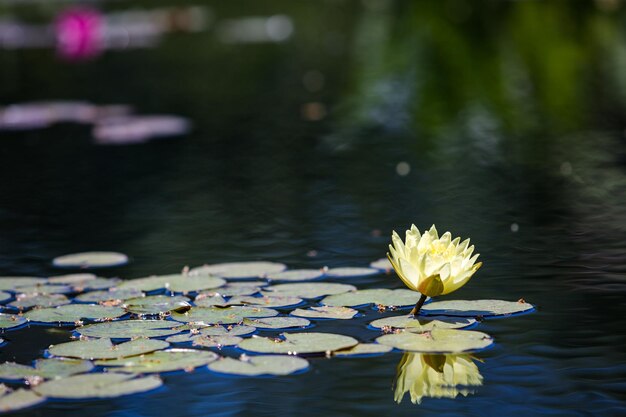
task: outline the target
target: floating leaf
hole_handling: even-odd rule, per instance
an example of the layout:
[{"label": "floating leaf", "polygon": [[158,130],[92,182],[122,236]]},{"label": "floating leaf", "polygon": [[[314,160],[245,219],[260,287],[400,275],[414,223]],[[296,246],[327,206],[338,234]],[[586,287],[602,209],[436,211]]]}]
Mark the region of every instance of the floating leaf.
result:
[{"label": "floating leaf", "polygon": [[294,316],[310,318],[327,319],[350,319],[354,317],[359,311],[350,308],[344,307],[334,307],[326,306],[316,307],[314,306],[308,309],[297,309],[289,313]]},{"label": "floating leaf", "polygon": [[390,271],[394,268],[393,267],[387,258],[381,258],[369,264],[370,268],[374,268],[383,271]]},{"label": "floating leaf", "polygon": [[99,305],[85,304],[68,304],[57,307],[32,310],[23,315],[27,320],[32,322],[53,323],[74,323],[84,319],[93,320],[111,319],[119,317],[127,313],[123,309],[116,307],[112,307]]},{"label": "floating leaf", "polygon": [[378,269],[371,268],[357,267],[342,267],[338,268],[332,268],[326,271],[326,276],[336,278],[340,278],[359,277],[372,275],[381,273]]},{"label": "floating leaf", "polygon": [[97,361],[96,365],[111,367],[111,370],[118,372],[133,373],[156,373],[180,370],[187,370],[209,364],[220,357],[213,352],[204,350],[182,349],[169,349],[171,350],[159,351],[153,353],[131,358],[127,358],[119,360]]},{"label": "floating leaf", "polygon": [[535,307],[531,304],[523,302],[514,302],[498,300],[451,300],[449,301],[440,301],[431,303],[423,306],[420,313],[431,315],[444,315],[466,317],[485,317],[509,315],[533,311]]},{"label": "floating leaf", "polygon": [[295,269],[267,275],[267,279],[274,281],[307,281],[316,279],[320,278],[324,276],[323,270],[319,269]]},{"label": "floating leaf", "polygon": [[369,326],[379,329],[405,329],[419,331],[429,331],[435,328],[443,328],[458,329],[467,327],[477,322],[472,318],[436,317],[429,318],[419,317],[417,319],[410,315],[404,315],[402,316],[394,316],[376,320],[371,322]]},{"label": "floating leaf", "polygon": [[76,274],[69,274],[50,277],[47,280],[48,283],[53,284],[62,284],[74,286],[83,284],[89,281],[98,279],[96,275],[89,273],[78,273]]},{"label": "floating leaf", "polygon": [[50,359],[40,359],[35,362],[35,367],[10,362],[6,362],[0,365],[0,379],[6,380],[17,381],[25,379],[29,377],[40,377],[46,379],[61,378],[76,374],[90,372],[94,366],[92,362],[85,360],[64,359],[52,358]]},{"label": "floating leaf", "polygon": [[59,306],[69,304],[70,300],[64,295],[58,294],[29,295],[25,294],[17,296],[16,300],[8,304],[10,306],[22,310],[38,307],[46,308]]},{"label": "floating leaf", "polygon": [[112,252],[84,252],[61,256],[53,259],[53,265],[62,268],[81,268],[85,269],[90,268],[99,268],[125,265],[128,261],[128,257],[122,253]]},{"label": "floating leaf", "polygon": [[132,313],[139,314],[153,315],[157,314],[166,313],[172,311],[185,311],[190,309],[189,298],[182,296],[173,296],[155,295],[157,296],[152,296],[137,298],[126,300],[123,307],[128,311]]},{"label": "floating leaf", "polygon": [[348,349],[338,351],[334,352],[334,356],[365,356],[381,354],[390,352],[393,348],[389,346],[376,343],[360,343],[355,346]]},{"label": "floating leaf", "polygon": [[309,364],[307,360],[296,356],[274,355],[269,355],[249,356],[243,355],[240,359],[228,358],[223,358],[210,364],[208,368],[212,371],[220,373],[229,374],[250,376],[269,375],[288,375],[308,368]]},{"label": "floating leaf", "polygon": [[139,337],[143,337],[152,338],[173,335],[182,331],[175,322],[163,320],[126,320],[124,321],[119,321],[100,323],[85,326],[77,328],[76,331],[83,336],[103,338],[122,339],[127,339]]},{"label": "floating leaf", "polygon": [[253,326],[257,328],[265,330],[272,329],[272,330],[279,329],[298,328],[302,328],[310,326],[310,321],[303,318],[293,317],[268,317],[270,318],[250,319],[244,319],[243,323],[249,326]]},{"label": "floating leaf", "polygon": [[[257,285],[235,285],[238,284],[245,284],[243,283],[231,283],[224,286],[208,292],[197,295],[209,296],[218,295],[226,297],[232,296],[247,295],[253,295],[261,291],[261,286]],[[247,284],[247,282],[244,283]]]},{"label": "floating leaf", "polygon": [[33,387],[33,391],[41,395],[53,398],[74,399],[99,398],[110,398],[143,392],[155,389],[162,385],[162,381],[156,376],[137,377],[136,375],[130,375],[114,373],[94,373],[90,374],[77,375],[66,378],[49,381]]},{"label": "floating leaf", "polygon": [[194,292],[221,287],[225,282],[223,279],[211,276],[204,275],[196,276],[175,274],[166,275],[147,277],[125,281],[117,287],[123,289],[134,288],[143,291],[148,292],[161,289],[166,289],[173,292],[182,293]]},{"label": "floating leaf", "polygon": [[430,353],[458,353],[473,350],[482,349],[489,346],[493,343],[493,339],[488,335],[484,333],[475,331],[450,329],[440,329],[436,328],[431,331],[420,333],[415,333],[407,331],[385,335],[376,339],[376,342],[390,346],[401,350],[408,351]]},{"label": "floating leaf", "polygon": [[9,292],[0,291],[0,303],[3,303],[11,299],[12,298],[12,294],[8,293]]},{"label": "floating leaf", "polygon": [[23,389],[19,389],[11,392],[5,391],[0,397],[0,412],[7,412],[19,410],[39,404],[45,401],[47,399],[32,391]]},{"label": "floating leaf", "polygon": [[232,346],[236,345],[241,342],[243,338],[236,336],[197,336],[193,338],[192,342],[194,346],[212,347],[216,347],[220,348],[223,346]]},{"label": "floating leaf", "polygon": [[295,355],[300,354],[327,353],[351,347],[357,345],[358,341],[351,337],[342,335],[327,333],[284,333],[282,339],[262,337],[253,337],[242,341],[238,347],[248,351],[262,353],[274,353]]},{"label": "floating leaf", "polygon": [[9,276],[7,277],[0,277],[0,290],[5,291],[13,292],[17,292],[16,288],[20,286],[30,286],[40,284],[44,284],[47,282],[46,279],[37,277],[25,277],[15,276],[13,277]]},{"label": "floating leaf", "polygon": [[257,306],[272,308],[278,308],[293,307],[301,304],[304,302],[301,298],[289,296],[265,296],[261,297],[243,296],[236,297],[233,297],[227,302],[231,305],[239,304]]},{"label": "floating leaf", "polygon": [[206,265],[192,269],[189,273],[193,275],[198,274],[209,274],[219,276],[224,278],[237,279],[254,278],[265,277],[270,274],[278,273],[286,269],[286,265],[280,263],[268,262],[234,262],[230,263],[223,263],[210,265]]},{"label": "floating leaf", "polygon": [[32,294],[66,294],[74,292],[74,288],[68,285],[54,284],[38,284],[34,285],[24,286],[15,287],[15,293]]},{"label": "floating leaf", "polygon": [[78,292],[84,291],[99,290],[105,290],[116,287],[123,281],[118,278],[106,278],[98,277],[98,278],[80,283],[81,284],[74,284],[73,287]]},{"label": "floating leaf", "polygon": [[382,305],[388,307],[393,306],[397,307],[414,305],[419,298],[420,294],[414,291],[402,289],[390,290],[392,289],[366,289],[348,292],[337,295],[332,295],[323,299],[320,303],[330,306],[362,306],[370,304]]},{"label": "floating leaf", "polygon": [[28,321],[24,317],[16,315],[0,313],[0,330],[4,330],[13,328],[18,327],[26,323]]},{"label": "floating leaf", "polygon": [[259,317],[272,317],[279,313],[275,310],[259,307],[231,306],[226,308],[216,307],[195,307],[185,313],[179,313],[173,312],[171,316],[174,320],[182,322],[200,322],[208,324],[233,324],[241,322],[244,318]]},{"label": "floating leaf", "polygon": [[122,301],[133,298],[143,297],[144,293],[140,290],[133,288],[129,288],[125,289],[113,289],[106,291],[95,291],[81,294],[75,297],[75,301],[93,303],[98,303],[118,300]]},{"label": "floating leaf", "polygon": [[194,338],[201,336],[209,337],[208,336],[214,337],[223,336],[239,336],[251,334],[257,329],[251,326],[237,325],[233,325],[226,327],[219,325],[201,328],[194,333],[187,333],[175,335],[168,337],[165,341],[172,343],[184,343],[193,342]]},{"label": "floating leaf", "polygon": [[293,283],[273,285],[265,288],[263,294],[270,296],[294,296],[307,299],[316,298],[327,295],[340,294],[350,291],[355,291],[357,288],[351,285],[334,283],[321,282],[317,283]]},{"label": "floating leaf", "polygon": [[141,338],[116,345],[112,343],[110,339],[102,338],[101,339],[81,340],[69,342],[52,346],[47,350],[51,355],[63,357],[67,357],[92,360],[97,359],[111,359],[124,358],[132,356],[139,355],[167,348],[170,343],[160,340]]},{"label": "floating leaf", "polygon": [[220,306],[225,307],[230,305],[228,301],[227,302],[225,298],[218,294],[211,295],[208,293],[202,293],[195,297],[194,304],[198,307],[203,307]]}]

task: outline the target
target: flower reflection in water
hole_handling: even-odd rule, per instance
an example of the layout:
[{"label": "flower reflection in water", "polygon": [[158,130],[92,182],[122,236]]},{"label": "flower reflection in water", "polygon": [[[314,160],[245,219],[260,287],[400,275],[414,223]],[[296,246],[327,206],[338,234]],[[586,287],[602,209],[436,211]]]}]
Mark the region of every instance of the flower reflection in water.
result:
[{"label": "flower reflection in water", "polygon": [[483,378],[479,371],[478,367],[474,362],[475,358],[468,354],[435,354],[405,353],[397,367],[394,398],[397,403],[401,402],[405,394],[409,392],[412,404],[420,404],[423,397],[441,398],[454,398],[459,394],[466,396],[474,391],[467,387],[482,386]]}]

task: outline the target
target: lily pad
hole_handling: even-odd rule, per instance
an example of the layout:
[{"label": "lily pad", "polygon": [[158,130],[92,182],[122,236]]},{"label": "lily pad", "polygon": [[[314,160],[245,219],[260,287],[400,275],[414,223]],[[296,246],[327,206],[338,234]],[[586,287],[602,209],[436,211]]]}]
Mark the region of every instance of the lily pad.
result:
[{"label": "lily pad", "polygon": [[378,269],[378,270],[387,272],[392,270],[394,268],[393,267],[387,258],[381,258],[373,262],[371,262],[369,266],[372,268]]},{"label": "lily pad", "polygon": [[78,273],[76,274],[69,274],[50,277],[47,280],[48,283],[53,284],[77,285],[80,285],[92,280],[96,280],[97,276],[93,274],[89,273]]},{"label": "lily pad", "polygon": [[0,291],[0,303],[3,303],[11,299],[12,298],[12,294],[8,293],[9,292]]},{"label": "lily pad", "polygon": [[195,337],[192,342],[193,346],[216,347],[220,348],[224,346],[232,346],[236,345],[241,342],[243,338],[236,336],[200,336]]},{"label": "lily pad", "polygon": [[472,318],[437,317],[427,318],[421,317],[417,319],[410,315],[404,315],[402,316],[394,316],[376,320],[371,322],[370,326],[374,328],[383,330],[388,329],[405,329],[419,331],[429,331],[435,328],[443,328],[458,329],[470,326],[477,322]]},{"label": "lily pad", "polygon": [[195,298],[194,303],[197,307],[206,307],[217,306],[226,307],[230,305],[230,304],[225,298],[218,294],[211,295],[207,293],[202,293],[204,294],[200,294]]},{"label": "lily pad", "polygon": [[74,323],[84,319],[93,320],[113,319],[122,316],[127,313],[122,308],[88,304],[68,304],[57,307],[32,310],[24,314],[24,317],[30,322],[53,323]]},{"label": "lily pad", "polygon": [[265,330],[269,330],[295,328],[302,328],[310,326],[311,324],[309,320],[303,318],[293,317],[271,317],[267,318],[251,319],[247,318],[243,320],[244,325],[251,326],[261,329]]},{"label": "lily pad", "polygon": [[124,265],[128,263],[128,257],[122,253],[112,252],[84,252],[61,256],[53,259],[53,265],[62,268],[81,268],[85,269],[92,268],[98,268],[118,266]]},{"label": "lily pad", "polygon": [[390,346],[401,350],[408,351],[428,353],[457,353],[482,349],[488,347],[493,343],[493,339],[488,335],[484,333],[475,331],[450,329],[440,329],[436,328],[431,331],[420,333],[415,333],[407,331],[385,335],[376,339],[376,342]]},{"label": "lily pad", "polygon": [[166,275],[147,277],[125,281],[117,287],[123,289],[134,288],[143,291],[148,292],[162,289],[166,289],[172,292],[183,293],[193,292],[216,288],[223,286],[226,282],[222,279],[213,276],[203,275],[196,276],[175,274]]},{"label": "lily pad", "polygon": [[119,321],[99,323],[80,327],[76,330],[79,334],[89,337],[120,339],[129,339],[139,337],[153,338],[177,334],[182,331],[175,322],[163,320],[126,320],[124,321]]},{"label": "lily pad", "polygon": [[0,396],[0,412],[7,412],[19,410],[37,405],[45,401],[47,399],[30,390],[18,389],[10,392],[6,390],[3,395]]},{"label": "lily pad", "polygon": [[216,353],[204,350],[182,349],[169,349],[171,350],[159,351],[153,353],[131,358],[127,358],[119,360],[97,361],[95,365],[109,366],[112,371],[130,373],[154,373],[167,372],[179,370],[187,370],[208,364],[220,358]]},{"label": "lily pad", "polygon": [[59,284],[37,284],[35,285],[23,286],[15,287],[14,291],[17,293],[30,294],[66,294],[76,292],[72,286]]},{"label": "lily pad", "polygon": [[272,308],[280,308],[293,307],[301,304],[304,302],[301,298],[290,296],[265,296],[261,297],[243,296],[239,296],[237,297],[233,297],[227,302],[231,305],[241,304],[244,305],[258,306]]},{"label": "lily pad", "polygon": [[212,371],[220,373],[228,374],[249,376],[270,375],[287,375],[307,369],[309,365],[308,361],[302,358],[296,356],[274,355],[267,355],[249,356],[243,355],[239,359],[229,358],[223,358],[210,364],[208,368]]},{"label": "lily pad", "polygon": [[116,345],[112,343],[110,339],[102,338],[101,339],[81,340],[69,342],[51,346],[47,351],[52,355],[62,357],[67,357],[92,360],[97,359],[116,359],[139,355],[167,348],[170,343],[160,340],[142,338],[136,339]]},{"label": "lily pad", "polygon": [[257,285],[234,285],[238,283],[229,283],[229,284],[208,292],[197,295],[209,296],[218,295],[226,297],[244,295],[253,295],[261,291],[261,286]]},{"label": "lily pad", "polygon": [[13,328],[18,327],[26,323],[28,321],[24,317],[17,315],[0,313],[0,330],[5,330]]},{"label": "lily pad", "polygon": [[393,348],[389,346],[376,343],[359,343],[359,344],[351,348],[334,352],[334,356],[365,356],[382,354],[390,352]]},{"label": "lily pad", "polygon": [[65,295],[59,294],[53,294],[29,295],[23,294],[25,295],[18,295],[15,301],[8,304],[10,306],[22,310],[38,307],[44,308],[55,307],[67,304],[71,302]]},{"label": "lily pad", "polygon": [[393,306],[398,307],[414,305],[419,299],[420,294],[414,291],[402,289],[390,290],[392,289],[365,289],[348,292],[341,294],[328,296],[321,301],[322,304],[330,306],[362,306],[370,304],[374,304],[389,307]]},{"label": "lily pad", "polygon": [[266,275],[268,280],[275,281],[305,281],[314,280],[323,277],[324,273],[322,269],[297,269],[293,270],[289,270],[281,272]]},{"label": "lily pad", "polygon": [[359,277],[372,275],[379,274],[380,270],[372,268],[358,267],[342,267],[338,268],[331,268],[326,271],[326,276],[336,278],[340,278]]},{"label": "lily pad", "polygon": [[4,277],[0,277],[0,290],[5,291],[13,292],[17,292],[16,288],[20,286],[30,286],[40,284],[45,284],[47,281],[43,278],[35,277],[8,276]]},{"label": "lily pad", "polygon": [[113,289],[106,291],[96,291],[84,293],[76,296],[74,301],[90,303],[103,303],[118,300],[122,301],[134,298],[143,297],[144,293],[140,290],[133,288],[126,289]]},{"label": "lily pad", "polygon": [[354,317],[359,311],[350,308],[344,307],[334,307],[326,306],[316,307],[314,306],[308,309],[297,309],[289,313],[294,316],[310,318],[325,319],[350,319]]},{"label": "lily pad", "polygon": [[123,307],[128,311],[132,313],[138,314],[153,315],[165,313],[172,311],[186,311],[190,309],[189,298],[182,296],[173,296],[155,295],[157,296],[152,296],[137,298],[126,300]]},{"label": "lily pad", "polygon": [[35,367],[28,366],[11,362],[7,362],[0,364],[0,379],[13,381],[17,381],[32,377],[38,377],[48,379],[61,378],[76,374],[85,373],[91,371],[94,366],[92,362],[85,360],[64,359],[53,358],[49,359],[40,359],[35,362]]},{"label": "lily pad", "polygon": [[267,262],[232,262],[230,263],[222,263],[210,265],[206,265],[192,269],[189,274],[209,274],[231,279],[240,279],[266,277],[267,275],[277,273],[285,270],[287,266],[281,263]]},{"label": "lily pad", "polygon": [[90,373],[92,374],[77,375],[66,378],[48,381],[34,387],[32,390],[41,395],[53,398],[72,399],[103,398],[111,398],[148,391],[158,388],[162,385],[161,379],[156,376],[151,376],[139,377],[135,375],[130,375],[114,373]]},{"label": "lily pad", "polygon": [[240,348],[248,351],[262,353],[267,353],[288,354],[292,355],[305,354],[324,353],[329,354],[334,351],[345,349],[357,345],[358,341],[352,337],[329,333],[284,333],[281,338],[253,337],[242,341],[239,345]]},{"label": "lily pad", "polygon": [[239,336],[251,334],[256,331],[256,327],[241,325],[226,326],[217,325],[202,328],[193,332],[185,333],[171,336],[166,339],[167,342],[174,343],[182,343],[193,342],[194,338],[201,336],[209,337],[230,336]]},{"label": "lily pad", "polygon": [[275,310],[261,307],[231,306],[226,308],[216,307],[196,307],[185,313],[178,313],[174,312],[170,315],[174,320],[182,322],[200,322],[208,324],[233,324],[241,322],[244,318],[267,317],[275,316],[279,313]]},{"label": "lily pad", "polygon": [[81,283],[74,284],[73,287],[76,292],[88,291],[95,290],[105,290],[116,287],[123,281],[118,278],[107,278],[97,277],[96,279],[85,281]]},{"label": "lily pad", "polygon": [[439,301],[424,305],[420,313],[431,315],[443,315],[465,317],[482,317],[503,316],[516,314],[533,311],[535,307],[531,304],[523,302],[514,302],[499,300],[451,300],[449,301]]},{"label": "lily pad", "polygon": [[351,285],[335,283],[320,282],[318,283],[293,283],[273,285],[265,288],[263,294],[270,296],[292,296],[309,299],[316,298],[327,295],[341,294],[351,291],[356,291],[356,287]]}]

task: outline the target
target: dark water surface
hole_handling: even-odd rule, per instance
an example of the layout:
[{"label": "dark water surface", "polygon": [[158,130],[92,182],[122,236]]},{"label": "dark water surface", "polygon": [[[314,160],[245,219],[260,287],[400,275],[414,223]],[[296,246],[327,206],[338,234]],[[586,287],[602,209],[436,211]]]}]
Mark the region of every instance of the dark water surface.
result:
[{"label": "dark water surface", "polygon": [[[164,375],[165,386],[156,392],[104,401],[51,402],[15,415],[34,416],[289,416],[475,416],[626,416],[626,304],[626,157],[624,136],[626,97],[626,9],[611,2],[431,2],[270,1],[266,2],[205,2],[215,17],[210,27],[198,33],[168,33],[154,49],[110,51],[85,62],[62,62],[51,49],[0,50],[0,105],[41,100],[82,100],[98,104],[126,103],[142,114],[173,114],[190,119],[195,127],[189,135],[130,146],[98,146],[92,143],[90,125],[61,124],[48,128],[0,133],[0,275],[52,276],[51,258],[62,254],[88,250],[117,250],[133,257],[130,265],[101,273],[126,278],[179,272],[183,266],[226,261],[268,260],[287,263],[289,267],[362,266],[385,255],[391,230],[404,231],[412,223],[471,238],[485,265],[471,281],[449,299],[523,299],[537,306],[535,314],[485,321],[477,328],[495,337],[496,346],[476,355],[485,383],[465,398],[394,402],[392,384],[401,352],[370,358],[312,359],[310,371],[289,377],[236,379],[202,371]],[[247,16],[269,16],[279,14],[290,17],[294,33],[283,42],[229,43],[220,40],[220,22]],[[30,362],[51,344],[69,340],[71,331],[34,326],[2,335],[9,343],[0,349],[0,361]],[[384,316],[372,309],[362,309],[363,317],[352,322],[328,321],[317,323],[316,329],[350,334],[365,342],[380,334],[365,328],[369,321]],[[0,8],[0,17],[13,16],[26,21],[49,22],[66,4],[18,6],[8,3]],[[402,288],[395,275],[345,280],[360,287]],[[172,6],[166,1],[137,3],[123,1],[100,4],[102,12]]]}]

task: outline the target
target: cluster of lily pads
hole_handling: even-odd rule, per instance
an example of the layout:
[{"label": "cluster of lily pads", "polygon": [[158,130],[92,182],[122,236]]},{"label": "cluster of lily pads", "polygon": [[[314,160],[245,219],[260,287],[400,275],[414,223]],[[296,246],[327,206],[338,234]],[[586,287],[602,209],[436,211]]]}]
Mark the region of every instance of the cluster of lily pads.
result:
[{"label": "cluster of lily pads", "polygon": [[[48,399],[108,398],[152,390],[164,384],[157,374],[206,367],[214,373],[251,376],[292,374],[308,370],[310,356],[340,357],[382,354],[395,350],[425,353],[457,353],[484,349],[494,342],[486,333],[463,329],[476,324],[477,319],[528,312],[534,308],[529,303],[492,300],[430,302],[425,304],[417,318],[404,314],[381,318],[377,311],[394,311],[412,307],[419,295],[414,291],[402,289],[359,289],[348,283],[352,278],[389,272],[391,266],[385,258],[372,263],[370,267],[306,269],[288,270],[285,264],[270,262],[247,262],[212,264],[184,270],[181,274],[162,275],[126,280],[99,277],[83,270],[127,263],[129,258],[119,253],[81,253],[57,258],[52,262],[56,267],[81,268],[83,272],[46,278],[34,277],[0,277],[0,329],[4,332],[31,325],[66,326],[75,340],[48,347],[43,358],[30,365],[8,362],[0,364],[0,380],[11,383],[14,389],[0,383],[0,411],[10,411],[38,404]],[[380,317],[366,324],[372,335],[367,342],[342,334],[315,331],[315,327],[323,320],[347,320],[372,314]]]}]

